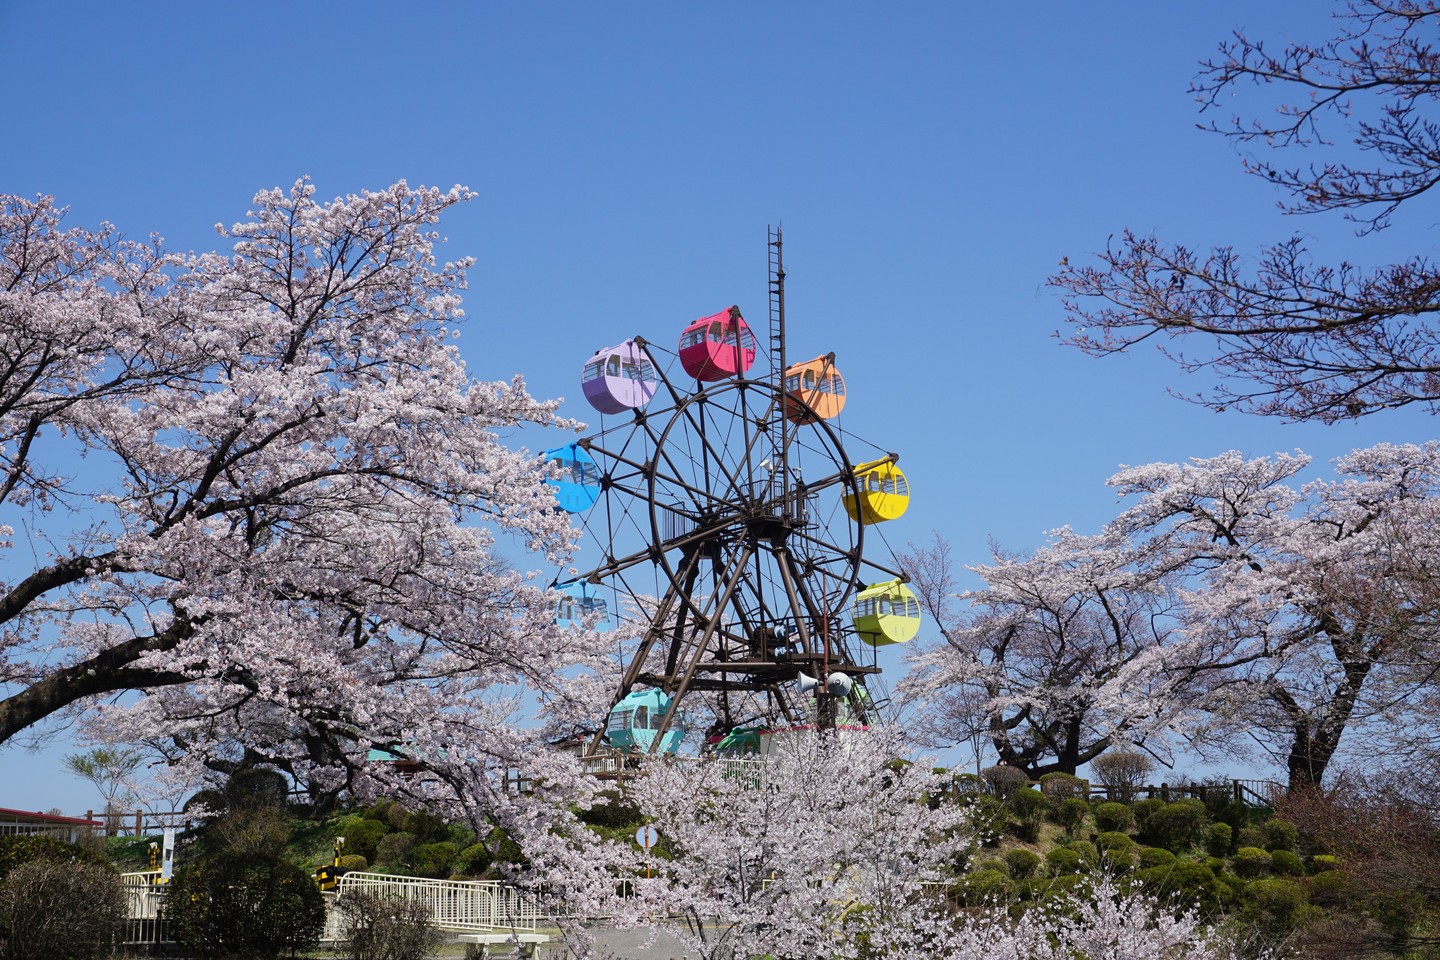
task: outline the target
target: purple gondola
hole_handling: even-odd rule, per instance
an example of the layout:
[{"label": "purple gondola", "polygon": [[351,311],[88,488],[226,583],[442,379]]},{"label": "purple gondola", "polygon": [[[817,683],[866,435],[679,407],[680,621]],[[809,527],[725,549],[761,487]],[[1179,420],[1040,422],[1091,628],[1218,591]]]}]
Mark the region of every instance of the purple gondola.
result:
[{"label": "purple gondola", "polygon": [[600,412],[613,414],[645,406],[655,394],[657,381],[653,365],[641,347],[632,339],[598,351],[584,366],[582,372],[582,388],[587,401]]}]

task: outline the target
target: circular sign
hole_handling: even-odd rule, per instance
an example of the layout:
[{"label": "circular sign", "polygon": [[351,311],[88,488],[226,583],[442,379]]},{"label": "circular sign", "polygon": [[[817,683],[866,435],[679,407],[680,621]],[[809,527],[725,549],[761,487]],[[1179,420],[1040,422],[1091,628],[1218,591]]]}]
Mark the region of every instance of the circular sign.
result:
[{"label": "circular sign", "polygon": [[635,834],[635,839],[638,845],[647,851],[657,844],[659,837],[658,832],[655,827],[646,825],[638,829]]}]

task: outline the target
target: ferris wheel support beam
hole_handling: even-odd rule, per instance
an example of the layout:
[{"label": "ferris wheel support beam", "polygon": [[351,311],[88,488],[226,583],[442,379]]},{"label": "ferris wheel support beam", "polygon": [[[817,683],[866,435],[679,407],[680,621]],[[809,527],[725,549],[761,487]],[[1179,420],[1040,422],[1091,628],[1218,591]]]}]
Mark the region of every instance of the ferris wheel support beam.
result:
[{"label": "ferris wheel support beam", "polygon": [[665,687],[664,692],[670,695],[670,702],[652,742],[650,750],[652,754],[657,750],[678,711],[680,703],[688,689],[705,652],[708,648],[721,619],[720,614],[729,604],[751,552],[750,546],[746,545],[735,558],[726,571],[724,592],[714,605],[714,615],[707,618],[703,632],[698,639],[692,641],[685,670],[673,688]]}]

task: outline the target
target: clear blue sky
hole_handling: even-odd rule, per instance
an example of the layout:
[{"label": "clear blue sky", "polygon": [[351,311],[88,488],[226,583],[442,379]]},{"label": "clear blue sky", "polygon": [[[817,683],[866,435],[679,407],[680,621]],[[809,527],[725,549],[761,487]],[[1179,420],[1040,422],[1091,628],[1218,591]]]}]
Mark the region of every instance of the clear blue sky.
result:
[{"label": "clear blue sky", "polygon": [[[1381,238],[1356,242],[1342,221],[1281,218],[1267,185],[1245,176],[1231,146],[1194,128],[1199,115],[1185,90],[1197,63],[1237,26],[1277,43],[1297,35],[1326,35],[1328,5],[1311,2],[1154,4],[592,3],[0,3],[0,80],[8,94],[0,156],[0,192],[54,194],[82,225],[109,219],[132,237],[160,232],[174,249],[213,249],[215,223],[241,220],[254,191],[311,175],[322,198],[392,183],[469,185],[481,195],[444,222],[445,256],[476,256],[462,348],[477,378],[525,375],[538,396],[567,396],[566,413],[593,419],[578,390],[578,367],[595,349],[637,333],[666,342],[689,320],[731,304],[764,318],[766,225],[785,223],[792,357],[834,350],[851,391],[844,427],[899,453],[916,493],[909,516],[884,532],[896,548],[941,531],[964,562],[984,562],[989,538],[1024,551],[1061,523],[1092,531],[1114,512],[1105,480],[1117,466],[1239,450],[1253,455],[1301,448],[1323,460],[1376,440],[1421,441],[1435,435],[1431,417],[1405,411],[1342,427],[1289,426],[1235,414],[1216,415],[1165,395],[1175,370],[1151,354],[1097,362],[1056,344],[1060,306],[1043,282],[1064,254],[1078,261],[1126,225],[1197,246],[1222,241],[1243,249],[1299,231],[1366,264],[1422,248],[1429,223],[1408,216]],[[56,771],[56,752],[28,753],[0,748],[0,806],[81,810],[95,803],[89,786]]]}]

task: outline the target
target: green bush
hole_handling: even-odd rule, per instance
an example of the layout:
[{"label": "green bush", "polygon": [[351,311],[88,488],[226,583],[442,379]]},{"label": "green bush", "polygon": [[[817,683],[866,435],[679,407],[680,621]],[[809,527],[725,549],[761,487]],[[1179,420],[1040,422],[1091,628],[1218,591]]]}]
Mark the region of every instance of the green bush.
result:
[{"label": "green bush", "polygon": [[1306,891],[1300,884],[1292,880],[1272,878],[1254,880],[1246,887],[1245,894],[1248,901],[1246,912],[1248,918],[1261,924],[1270,931],[1287,931],[1293,929],[1304,915],[1303,910],[1307,903]]},{"label": "green bush", "polygon": [[1211,856],[1221,858],[1226,857],[1230,851],[1233,834],[1232,827],[1228,823],[1216,822],[1209,825],[1207,832],[1205,845],[1207,853]]},{"label": "green bush", "polygon": [[1214,913],[1230,898],[1213,873],[1202,864],[1184,861],[1177,861],[1171,864],[1143,869],[1136,872],[1136,878],[1154,896],[1188,906],[1195,906],[1203,913]]},{"label": "green bush", "polygon": [[378,845],[390,830],[386,824],[373,819],[353,816],[345,818],[338,826],[337,835],[345,837],[345,845],[343,849],[347,853],[361,856],[372,862],[376,859]]},{"label": "green bush", "polygon": [[1087,867],[1096,865],[1099,861],[1099,854],[1098,849],[1094,842],[1083,839],[1077,839],[1067,842],[1064,846],[1080,855],[1083,862]]},{"label": "green bush", "polygon": [[1022,839],[1032,842],[1038,839],[1040,828],[1050,808],[1050,803],[1044,795],[1033,789],[1026,788],[1016,791],[1007,802],[1015,815],[1018,826],[1018,832]]},{"label": "green bush", "polygon": [[972,872],[962,877],[956,886],[955,891],[963,903],[968,906],[980,906],[993,903],[1001,903],[1014,899],[1017,890],[1010,877],[996,870],[987,869]]},{"label": "green bush", "polygon": [[1084,868],[1081,854],[1071,849],[1063,847],[1058,847],[1051,850],[1045,857],[1048,873],[1053,876],[1081,873]]},{"label": "green bush", "polygon": [[1311,876],[1307,882],[1309,900],[1316,905],[1335,907],[1350,903],[1352,898],[1351,880],[1344,872],[1339,870],[1332,870]]},{"label": "green bush", "polygon": [[430,923],[430,909],[422,903],[404,898],[386,898],[364,893],[347,893],[336,902],[348,937],[346,943],[351,960],[425,960],[446,941],[445,936]]},{"label": "green bush", "polygon": [[412,853],[418,842],[414,834],[402,831],[385,835],[377,845],[374,863],[387,866],[406,866],[412,863]]},{"label": "green bush", "polygon": [[1152,847],[1140,847],[1138,851],[1139,866],[1143,869],[1173,864],[1176,860],[1175,854],[1169,851]]},{"label": "green bush", "polygon": [[1287,821],[1277,818],[1273,818],[1264,824],[1263,829],[1265,837],[1264,848],[1272,852],[1278,850],[1293,851],[1299,846],[1299,833],[1297,828]]},{"label": "green bush", "polygon": [[1253,847],[1240,847],[1232,859],[1233,867],[1237,875],[1249,879],[1265,876],[1271,871],[1273,861],[1270,853],[1262,849]]},{"label": "green bush", "polygon": [[1002,873],[1007,876],[1012,876],[1008,861],[1002,857],[985,857],[976,859],[967,872],[987,871],[986,870]]},{"label": "green bush", "polygon": [[1008,800],[1020,791],[1026,789],[1030,782],[1027,774],[1017,768],[1002,764],[984,769],[981,775],[987,785],[989,793],[1004,800]]},{"label": "green bush", "polygon": [[967,802],[972,817],[971,821],[983,844],[987,846],[996,846],[1008,830],[1011,820],[1010,813],[1005,804],[996,797],[980,794],[969,798]]},{"label": "green bush", "polygon": [[1339,869],[1340,865],[1339,858],[1333,855],[1323,854],[1318,854],[1311,858],[1311,864],[1310,869],[1313,874],[1318,874]]},{"label": "green bush", "polygon": [[422,877],[441,878],[448,877],[457,858],[459,851],[454,843],[446,841],[418,844],[411,850],[411,864],[416,873]]},{"label": "green bush", "polygon": [[1136,826],[1142,829],[1149,818],[1155,812],[1162,809],[1166,806],[1166,802],[1157,798],[1151,798],[1144,800],[1133,802],[1130,807]]},{"label": "green bush", "polygon": [[1042,857],[1030,850],[1022,848],[1015,848],[1006,852],[1004,858],[1011,876],[1016,879],[1025,879],[1033,876],[1042,862]]},{"label": "green bush", "polygon": [[108,862],[103,856],[86,848],[50,837],[34,835],[12,835],[0,837],[0,878],[7,876],[13,869],[23,864],[41,860],[72,864],[87,863],[99,866],[108,866]]},{"label": "green bush", "polygon": [[1268,840],[1263,830],[1257,827],[1242,827],[1235,835],[1233,844],[1236,849],[1243,847],[1254,847],[1264,849]]},{"label": "green bush", "polygon": [[1066,799],[1084,799],[1088,797],[1088,781],[1064,772],[1053,772],[1039,777],[1041,792],[1057,806]]},{"label": "green bush", "polygon": [[483,843],[475,843],[460,851],[456,859],[456,870],[467,876],[479,876],[488,870],[492,862],[492,857],[488,848]]},{"label": "green bush", "polygon": [[346,873],[354,871],[365,871],[369,865],[367,858],[363,856],[355,854],[348,854],[340,857],[339,868],[342,873]]},{"label": "green bush", "polygon": [[962,795],[978,795],[986,792],[986,785],[984,779],[977,774],[963,773],[955,776],[953,782],[956,792]]},{"label": "green bush", "polygon": [[306,873],[284,860],[225,853],[179,867],[167,899],[179,945],[196,958],[247,956],[271,957],[310,948],[317,943],[325,924],[325,904],[319,890]]},{"label": "green bush", "polygon": [[1061,801],[1055,813],[1056,819],[1067,831],[1072,833],[1083,824],[1090,813],[1090,806],[1088,802],[1077,797],[1070,797]]},{"label": "green bush", "polygon": [[1137,845],[1128,835],[1120,832],[1106,832],[1098,835],[1094,842],[1103,860],[1116,867],[1127,868],[1132,864],[1134,851]]},{"label": "green bush", "polygon": [[1270,852],[1271,858],[1271,869],[1276,876],[1287,877],[1298,877],[1304,874],[1304,865],[1302,859],[1296,854],[1288,850],[1278,849]]},{"label": "green bush", "polygon": [[1168,804],[1150,814],[1140,831],[1141,838],[1147,845],[1159,847],[1178,853],[1190,847],[1205,824],[1205,811],[1203,803],[1197,800],[1183,800]]},{"label": "green bush", "polygon": [[644,823],[645,818],[641,811],[619,791],[607,790],[597,795],[596,802],[587,810],[581,811],[579,815],[581,821],[591,825],[615,828],[637,827]]},{"label": "green bush", "polygon": [[1134,820],[1132,809],[1126,804],[1112,801],[1100,804],[1095,811],[1095,818],[1098,829],[1102,832],[1122,832],[1127,831],[1132,827]]},{"label": "green bush", "polygon": [[0,957],[4,960],[98,960],[109,957],[126,923],[126,898],[118,877],[111,868],[83,859],[67,861],[62,858],[42,856],[14,866],[0,884]]}]

